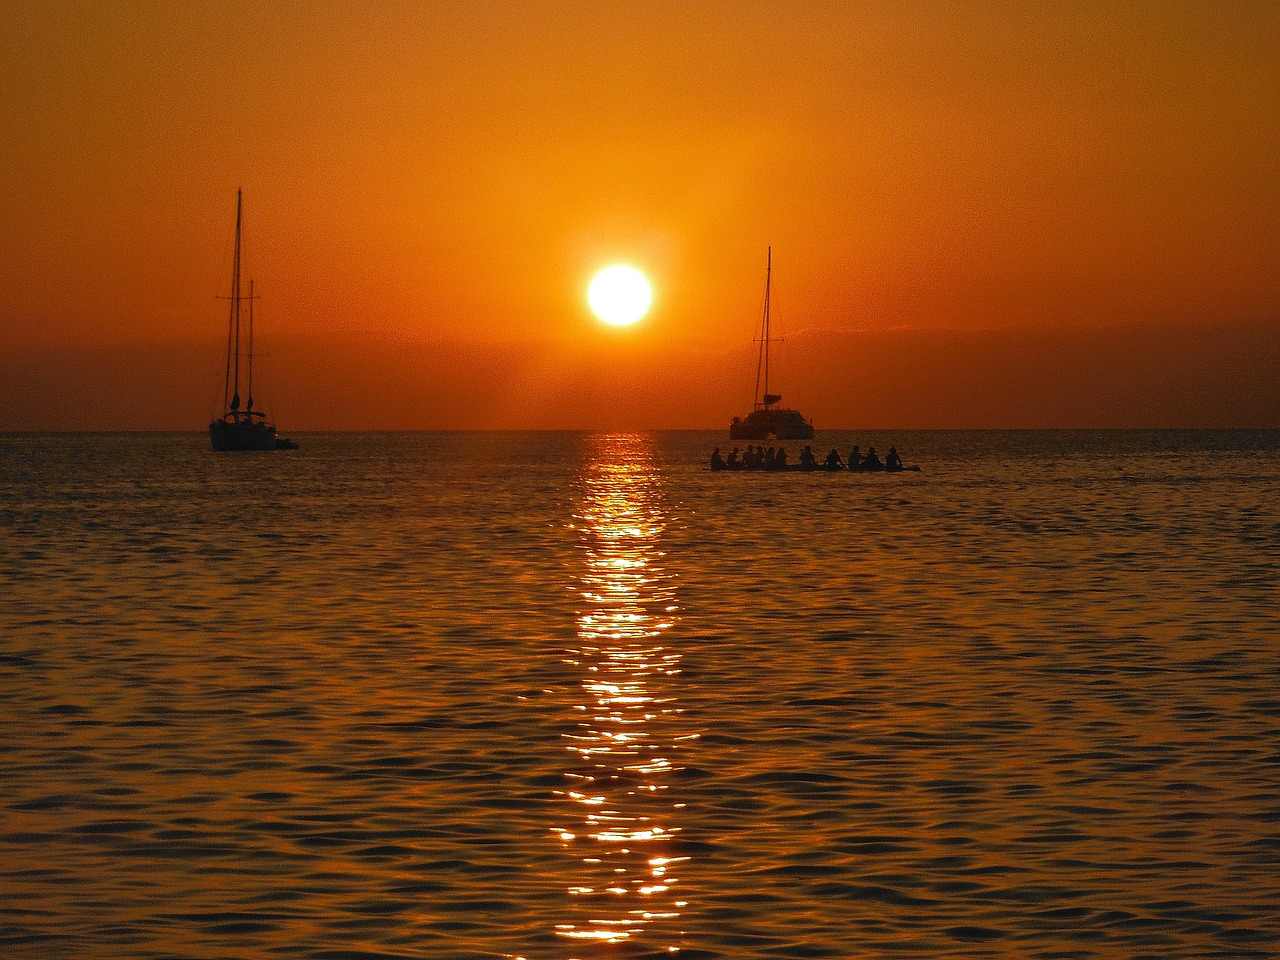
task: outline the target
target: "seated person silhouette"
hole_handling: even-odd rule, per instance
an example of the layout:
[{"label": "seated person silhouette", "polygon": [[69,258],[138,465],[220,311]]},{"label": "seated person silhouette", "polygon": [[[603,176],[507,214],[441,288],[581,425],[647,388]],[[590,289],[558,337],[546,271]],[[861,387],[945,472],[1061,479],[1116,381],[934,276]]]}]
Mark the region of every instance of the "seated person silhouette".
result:
[{"label": "seated person silhouette", "polygon": [[893,470],[899,470],[903,469],[903,463],[895,447],[891,446],[886,457],[885,464],[886,469]]},{"label": "seated person silhouette", "polygon": [[786,469],[788,456],[786,449],[779,447],[775,458],[775,469],[783,470]]},{"label": "seated person silhouette", "polygon": [[861,464],[860,449],[859,445],[855,444],[851,448],[848,459],[848,468],[855,471]]},{"label": "seated person silhouette", "polygon": [[843,469],[844,465],[843,461],[837,449],[832,447],[827,456],[824,463],[824,467],[829,470],[834,470]]},{"label": "seated person silhouette", "polygon": [[882,469],[883,465],[877,455],[874,447],[869,447],[866,457],[861,463],[861,467],[865,469]]},{"label": "seated person silhouette", "polygon": [[710,459],[710,468],[717,471],[725,469],[726,464],[721,455],[719,447],[715,447]]},{"label": "seated person silhouette", "polygon": [[776,448],[774,447],[769,447],[765,455],[764,464],[765,469],[771,470],[775,468]]},{"label": "seated person silhouette", "polygon": [[740,466],[739,453],[739,448],[735,446],[730,453],[726,463],[729,469],[736,469]]},{"label": "seated person silhouette", "polygon": [[800,464],[803,469],[809,470],[816,468],[816,462],[811,447],[807,445],[803,447],[800,456]]}]

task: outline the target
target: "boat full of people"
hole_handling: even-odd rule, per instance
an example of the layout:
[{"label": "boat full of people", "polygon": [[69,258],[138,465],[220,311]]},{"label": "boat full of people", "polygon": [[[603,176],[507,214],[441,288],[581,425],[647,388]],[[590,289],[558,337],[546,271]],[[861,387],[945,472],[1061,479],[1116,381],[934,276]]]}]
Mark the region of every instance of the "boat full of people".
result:
[{"label": "boat full of people", "polygon": [[785,447],[778,446],[748,445],[745,450],[735,446],[727,456],[721,454],[720,448],[716,447],[710,457],[710,470],[715,471],[828,471],[899,473],[904,472],[921,472],[920,465],[905,465],[895,447],[891,447],[882,461],[874,447],[869,447],[864,455],[857,444],[851,448],[847,461],[834,446],[820,461],[809,444],[803,447],[794,463]]}]

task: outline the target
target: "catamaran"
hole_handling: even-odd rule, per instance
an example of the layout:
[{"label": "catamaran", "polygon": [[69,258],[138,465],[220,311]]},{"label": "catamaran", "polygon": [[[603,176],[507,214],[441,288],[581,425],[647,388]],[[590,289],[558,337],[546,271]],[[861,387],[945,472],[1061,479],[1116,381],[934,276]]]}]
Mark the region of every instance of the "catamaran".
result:
[{"label": "catamaran", "polygon": [[804,440],[814,438],[814,426],[797,410],[778,407],[782,399],[781,394],[771,393],[769,383],[770,310],[771,292],[771,246],[767,254],[766,279],[757,368],[752,412],[745,417],[734,417],[730,424],[730,438],[734,440],[764,441],[773,438],[781,440]]},{"label": "catamaran", "polygon": [[[278,436],[277,429],[264,411],[255,409],[253,396],[254,328],[253,306],[255,298],[251,279],[248,298],[241,295],[242,192],[237,189],[234,247],[228,323],[223,405],[224,414],[209,423],[210,440],[214,451],[260,451],[297,448],[296,442]],[[248,303],[247,370],[247,402],[241,407],[240,387],[241,381],[241,325],[242,303],[246,299]]]}]

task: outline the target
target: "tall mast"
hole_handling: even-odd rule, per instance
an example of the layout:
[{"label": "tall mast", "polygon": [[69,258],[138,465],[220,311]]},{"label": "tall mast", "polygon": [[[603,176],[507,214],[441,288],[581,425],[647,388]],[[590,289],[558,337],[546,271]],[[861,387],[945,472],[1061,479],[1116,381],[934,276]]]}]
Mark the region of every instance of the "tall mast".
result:
[{"label": "tall mast", "polygon": [[234,330],[234,391],[230,409],[237,410],[239,404],[240,319],[241,226],[242,193],[238,188],[237,195],[231,298],[231,313]]},{"label": "tall mast", "polygon": [[247,359],[248,363],[248,379],[247,384],[248,396],[246,409],[251,412],[253,408],[253,371],[254,349],[254,280],[251,278],[249,293],[249,334]]}]

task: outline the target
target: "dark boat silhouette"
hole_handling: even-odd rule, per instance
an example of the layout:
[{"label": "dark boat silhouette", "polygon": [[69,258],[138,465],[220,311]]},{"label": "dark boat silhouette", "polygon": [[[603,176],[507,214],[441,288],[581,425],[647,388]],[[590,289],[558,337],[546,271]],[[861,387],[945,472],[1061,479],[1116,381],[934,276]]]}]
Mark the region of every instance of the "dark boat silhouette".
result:
[{"label": "dark boat silhouette", "polygon": [[[214,451],[265,451],[297,448],[296,442],[278,436],[277,427],[270,421],[266,412],[254,408],[253,387],[253,345],[254,327],[253,306],[255,298],[251,279],[248,297],[242,297],[241,290],[242,191],[237,190],[234,247],[227,338],[227,345],[224,381],[223,414],[209,423],[210,442]],[[242,303],[248,300],[247,401],[242,409],[240,395],[241,321]]]},{"label": "dark boat silhouette", "polygon": [[742,471],[772,473],[780,472],[863,473],[902,473],[906,472],[917,473],[922,472],[922,468],[916,464],[905,465],[900,467],[863,467],[829,466],[820,462],[811,466],[800,463],[789,463],[780,467],[748,467],[740,462],[734,465],[710,466],[711,472],[738,472]]},{"label": "dark boat silhouette", "polygon": [[753,410],[745,417],[734,417],[730,424],[730,439],[763,441],[772,438],[783,440],[806,440],[814,437],[814,426],[797,410],[778,407],[782,399],[781,394],[771,393],[769,385],[770,306],[771,296],[771,246],[767,254],[766,281],[755,387],[753,395]]}]

